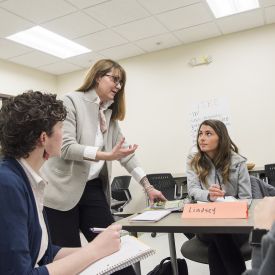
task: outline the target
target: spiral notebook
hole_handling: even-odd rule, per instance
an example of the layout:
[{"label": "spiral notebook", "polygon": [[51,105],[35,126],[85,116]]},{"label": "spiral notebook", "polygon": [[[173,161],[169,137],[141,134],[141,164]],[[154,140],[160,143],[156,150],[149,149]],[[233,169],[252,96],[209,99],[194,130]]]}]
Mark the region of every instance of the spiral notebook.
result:
[{"label": "spiral notebook", "polygon": [[127,235],[122,237],[121,238],[121,246],[120,250],[94,263],[88,267],[80,274],[83,275],[106,275],[122,269],[154,254],[156,250],[154,250],[147,245],[143,243],[136,238],[132,236]]}]

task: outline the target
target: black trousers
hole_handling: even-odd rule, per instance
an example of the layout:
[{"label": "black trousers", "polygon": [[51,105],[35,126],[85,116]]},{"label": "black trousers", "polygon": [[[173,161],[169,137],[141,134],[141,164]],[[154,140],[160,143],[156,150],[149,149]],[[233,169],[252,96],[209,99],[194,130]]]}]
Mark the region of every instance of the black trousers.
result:
[{"label": "black trousers", "polygon": [[[95,180],[88,181],[85,188],[82,196],[78,204],[70,210],[66,211],[61,211],[46,207],[45,206],[52,242],[54,244],[63,247],[81,247],[80,232],[81,231],[89,243],[98,235],[91,232],[90,227],[98,227],[105,228],[114,222],[114,219],[112,215],[102,187],[102,183],[100,179],[93,179]],[[130,267],[114,273],[115,274],[135,274],[134,269]]]},{"label": "black trousers", "polygon": [[241,275],[246,269],[245,262],[241,253],[240,249],[241,245],[248,241],[248,234],[201,234],[197,236],[202,241],[207,243],[208,247],[208,258],[210,274],[213,275]]}]

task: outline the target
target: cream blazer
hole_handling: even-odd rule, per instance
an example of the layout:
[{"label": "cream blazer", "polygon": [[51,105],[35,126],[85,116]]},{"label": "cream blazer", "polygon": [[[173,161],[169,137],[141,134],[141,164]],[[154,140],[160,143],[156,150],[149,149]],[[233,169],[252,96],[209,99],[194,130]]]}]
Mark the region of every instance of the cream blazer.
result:
[{"label": "cream blazer", "polygon": [[[93,89],[87,92],[72,92],[64,96],[63,100],[68,112],[63,128],[63,141],[61,158],[56,157],[48,159],[41,170],[42,175],[48,183],[45,189],[44,205],[51,208],[62,211],[67,211],[73,208],[79,201],[82,195],[88,178],[90,167],[90,161],[83,160],[85,146],[94,146],[95,142],[96,133],[99,121],[99,107],[96,103],[97,95]],[[103,134],[104,142],[104,151],[110,151],[120,141],[123,136],[117,121],[111,120],[112,109],[107,109],[105,113],[108,130]],[[106,161],[100,174],[100,178],[102,179],[104,192],[108,203],[110,204],[110,183],[112,168],[112,161]],[[130,173],[136,168],[140,166],[133,154],[119,160],[122,166]]]}]

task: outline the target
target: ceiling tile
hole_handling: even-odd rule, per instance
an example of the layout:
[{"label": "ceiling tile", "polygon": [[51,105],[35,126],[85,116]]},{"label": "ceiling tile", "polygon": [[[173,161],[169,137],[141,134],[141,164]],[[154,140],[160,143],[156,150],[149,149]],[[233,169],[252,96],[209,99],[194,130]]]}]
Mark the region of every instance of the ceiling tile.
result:
[{"label": "ceiling tile", "polygon": [[221,33],[217,27],[216,24],[211,22],[212,23],[208,23],[192,27],[173,32],[179,39],[185,43],[190,43],[196,41],[202,40],[221,35]]},{"label": "ceiling tile", "polygon": [[32,52],[25,54],[12,58],[8,59],[11,61],[20,64],[36,68],[41,66],[53,63],[59,61],[60,59],[44,53],[37,51],[32,51]]},{"label": "ceiling tile", "polygon": [[262,11],[263,10],[257,9],[255,10],[254,10],[242,13],[217,19],[216,21],[218,26],[224,34],[235,32],[260,26],[264,25],[264,19]]},{"label": "ceiling tile", "polygon": [[87,68],[94,64],[97,61],[104,58],[104,56],[100,55],[101,54],[91,52],[91,53],[84,54],[77,56],[66,59],[67,62],[80,66],[84,68]]},{"label": "ceiling tile", "polygon": [[275,5],[275,0],[259,0],[260,6],[261,7],[266,7],[270,6]]},{"label": "ceiling tile", "polygon": [[123,38],[114,32],[106,29],[107,30],[102,31],[74,40],[76,42],[89,48],[93,51],[102,50],[108,48],[126,43],[127,43],[127,40]]},{"label": "ceiling tile", "polygon": [[[0,37],[4,38],[5,37],[15,33],[29,28],[33,26],[33,24],[15,15],[0,8],[0,16],[1,20],[0,29]],[[3,22],[9,22],[5,24]]]},{"label": "ceiling tile", "polygon": [[130,41],[134,41],[148,37],[157,35],[163,33],[167,32],[167,29],[160,24],[157,20],[152,17],[148,18],[136,21],[116,27],[112,28],[124,37],[130,40]]},{"label": "ceiling tile", "polygon": [[200,0],[168,0],[170,1],[164,0],[138,0],[144,7],[152,13],[154,14],[159,13],[166,11],[175,9],[181,7],[196,3],[200,2]]},{"label": "ceiling tile", "polygon": [[116,60],[118,60],[130,57],[131,56],[136,56],[144,53],[144,51],[132,44],[128,44],[120,46],[119,46],[108,49],[100,52],[100,53],[109,58]]},{"label": "ceiling tile", "polygon": [[24,54],[25,53],[30,52],[33,50],[29,48],[17,43],[10,41],[6,39],[0,39],[0,58],[5,59],[6,59],[20,55]]},{"label": "ceiling tile", "polygon": [[92,7],[85,10],[89,15],[103,23],[107,26],[113,26],[122,24],[149,16],[148,12],[140,5],[138,4],[136,0],[112,0],[114,1],[109,1]]},{"label": "ceiling tile", "polygon": [[159,50],[176,46],[180,45],[181,43],[175,36],[170,33],[166,33],[166,34],[159,35],[154,37],[147,38],[142,40],[136,41],[135,44],[144,50],[148,52],[155,51]]},{"label": "ceiling tile", "polygon": [[30,0],[26,1],[16,0],[8,0],[0,4],[0,7],[2,7],[37,24],[68,14],[77,10],[72,5],[62,0]]},{"label": "ceiling tile", "polygon": [[44,27],[52,31],[62,35],[70,39],[72,39],[93,33],[100,30],[104,29],[105,27],[87,15],[81,12],[75,12],[77,13],[70,14],[51,21],[48,23],[41,25]]},{"label": "ceiling tile", "polygon": [[192,26],[208,22],[212,20],[213,20],[213,18],[209,11],[204,4],[199,3],[192,5],[188,6],[171,11],[157,15],[157,18],[166,26],[171,30],[175,30]]},{"label": "ceiling tile", "polygon": [[80,67],[69,63],[65,61],[61,61],[56,63],[44,66],[42,66],[38,68],[39,70],[47,72],[55,75],[59,75],[75,71],[81,70],[84,69]]},{"label": "ceiling tile", "polygon": [[68,2],[81,9],[84,8],[86,8],[103,2],[106,2],[106,0],[65,0]]},{"label": "ceiling tile", "polygon": [[265,8],[265,14],[266,22],[267,24],[274,23],[275,23],[275,6],[270,6],[272,7]]}]

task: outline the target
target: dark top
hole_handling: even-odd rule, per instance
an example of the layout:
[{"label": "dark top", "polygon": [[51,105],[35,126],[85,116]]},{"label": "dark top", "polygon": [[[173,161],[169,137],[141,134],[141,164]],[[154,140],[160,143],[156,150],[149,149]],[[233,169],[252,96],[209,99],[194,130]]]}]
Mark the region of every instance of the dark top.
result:
[{"label": "dark top", "polygon": [[[38,263],[39,267],[35,267],[40,248],[42,232],[39,221],[36,204],[30,183],[21,165],[15,159],[7,158],[0,161],[0,274],[34,274],[49,275],[48,271],[45,265],[52,262],[60,247],[52,245],[49,237],[48,247],[43,257]],[[44,214],[45,223],[47,227],[47,222]]]}]

